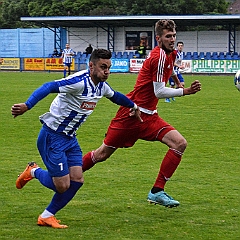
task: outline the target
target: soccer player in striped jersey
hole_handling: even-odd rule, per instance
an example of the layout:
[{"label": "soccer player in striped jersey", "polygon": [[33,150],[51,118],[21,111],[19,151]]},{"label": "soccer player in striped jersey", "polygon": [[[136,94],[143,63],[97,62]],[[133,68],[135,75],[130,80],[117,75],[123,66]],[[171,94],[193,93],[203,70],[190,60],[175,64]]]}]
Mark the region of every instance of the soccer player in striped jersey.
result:
[{"label": "soccer player in striped jersey", "polygon": [[[183,59],[183,51],[184,43],[182,41],[178,41],[180,42],[177,42],[177,53],[174,65],[174,70],[182,86],[184,87],[184,79],[181,74],[180,69],[184,69],[184,67],[182,63]],[[169,80],[169,84],[173,89],[175,86],[175,82],[171,76]],[[166,97],[165,102],[169,103],[171,102],[169,98],[167,98]],[[175,101],[175,99],[173,96],[172,100]]]},{"label": "soccer player in striped jersey", "polygon": [[126,95],[140,107],[142,122],[138,121],[134,118],[130,117],[128,113],[129,110],[125,107],[120,107],[116,115],[111,122],[103,143],[99,148],[86,154],[83,158],[83,171],[86,171],[95,165],[95,163],[103,161],[110,157],[118,148],[128,147],[132,147],[138,139],[149,141],[158,141],[163,143],[169,147],[168,151],[162,161],[158,175],[154,184],[148,195],[147,201],[169,207],[175,207],[179,205],[179,202],[170,197],[164,190],[165,185],[177,168],[187,145],[185,138],[172,126],[161,118],[157,112],[157,106],[159,98],[182,96],[196,93],[201,90],[201,84],[197,79],[187,88],[183,88],[176,75],[173,76],[179,89],[175,89],[165,86],[172,73],[177,52],[174,48],[176,37],[175,23],[171,20],[159,20],[155,26],[156,40],[158,44],[149,54],[144,62],[142,67],[138,75],[133,91]]},{"label": "soccer player in striped jersey", "polygon": [[55,193],[49,205],[38,218],[38,225],[43,226],[50,226],[54,228],[67,228],[67,225],[60,224],[58,220],[55,218],[55,214],[65,206],[74,196],[83,184],[82,163],[82,152],[76,137],[76,131],[86,120],[96,107],[98,101],[104,96],[115,103],[126,107],[130,110],[129,115],[134,115],[140,120],[140,112],[135,103],[130,100],[124,95],[113,90],[106,82],[110,74],[111,60],[111,51],[103,49],[95,49],[91,55],[89,65],[89,70],[83,70],[67,77],[56,81],[45,83],[41,87],[34,91],[25,103],[14,104],[11,110],[14,118],[24,113],[32,108],[41,100],[51,93],[58,93],[52,103],[48,112],[40,116],[40,120],[43,125],[39,134],[37,144],[38,149],[47,170],[43,170],[34,162],[30,162],[21,175],[17,178],[16,187],[20,190],[29,181],[35,178],[44,186],[54,191]]},{"label": "soccer player in striped jersey", "polygon": [[70,47],[69,43],[67,43],[66,46],[67,47],[63,50],[61,58],[63,58],[64,72],[64,77],[66,77],[67,69],[68,71],[68,75],[70,75],[71,71],[71,69],[72,59],[75,54],[73,50]]}]

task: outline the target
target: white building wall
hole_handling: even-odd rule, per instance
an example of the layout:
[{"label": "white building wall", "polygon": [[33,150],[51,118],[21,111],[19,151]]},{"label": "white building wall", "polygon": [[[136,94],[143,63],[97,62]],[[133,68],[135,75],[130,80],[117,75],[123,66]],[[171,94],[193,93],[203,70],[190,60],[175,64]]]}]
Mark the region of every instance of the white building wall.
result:
[{"label": "white building wall", "polygon": [[197,51],[198,46],[197,45],[197,32],[195,31],[190,31],[186,32],[177,32],[176,44],[179,40],[180,41],[184,42],[184,47],[183,51],[186,52],[192,52]]},{"label": "white building wall", "polygon": [[187,52],[225,52],[225,54],[228,50],[228,31],[189,31],[187,32],[177,32],[177,41],[183,41],[184,43],[184,51]]},{"label": "white building wall", "polygon": [[98,39],[97,32],[97,28],[70,28],[68,31],[68,37],[70,45],[73,50],[77,52],[79,51],[84,52],[89,43],[91,43],[93,46],[97,44]]},{"label": "white building wall", "polygon": [[228,52],[228,31],[200,31],[199,33],[198,31],[197,46],[197,51],[207,52]]},{"label": "white building wall", "polygon": [[125,33],[126,29],[125,27],[120,27],[115,29],[115,33],[114,40],[115,38],[114,51],[117,52],[121,52],[125,51],[125,34],[122,33]]},{"label": "white building wall", "polygon": [[238,31],[237,33],[236,31],[236,35],[235,39],[236,43],[235,44],[236,52],[240,53],[240,31]]},{"label": "white building wall", "polygon": [[95,46],[92,47],[97,48],[106,48],[107,50],[108,46],[108,36],[107,31],[106,31],[103,29],[98,27],[97,30],[97,41]]},{"label": "white building wall", "polygon": [[90,44],[91,44],[93,48],[103,48],[107,49],[108,47],[108,36],[107,31],[101,28],[97,27],[94,28],[70,28],[68,31],[68,37],[71,48],[76,52],[84,52],[89,43]]},{"label": "white building wall", "polygon": [[[177,34],[177,41],[184,41],[184,52],[228,52],[228,31],[186,31],[180,32],[180,30]],[[108,40],[107,27],[103,29],[104,28],[95,27],[97,28],[70,28],[68,37],[71,47],[77,52],[84,52],[89,43],[92,44],[93,48],[108,48]],[[114,51],[116,52],[120,51],[121,52],[125,51],[125,31],[152,31],[152,47],[154,47],[154,26],[149,28],[129,27],[121,27],[115,28],[114,42]],[[240,31],[236,31],[236,52],[240,52]]]}]

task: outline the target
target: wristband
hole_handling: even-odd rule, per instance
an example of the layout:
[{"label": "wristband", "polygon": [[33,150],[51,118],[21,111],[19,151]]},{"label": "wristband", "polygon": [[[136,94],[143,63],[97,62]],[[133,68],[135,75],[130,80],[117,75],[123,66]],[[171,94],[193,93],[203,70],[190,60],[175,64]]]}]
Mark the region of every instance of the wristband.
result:
[{"label": "wristband", "polygon": [[138,109],[138,106],[134,103],[133,109],[136,110]]}]

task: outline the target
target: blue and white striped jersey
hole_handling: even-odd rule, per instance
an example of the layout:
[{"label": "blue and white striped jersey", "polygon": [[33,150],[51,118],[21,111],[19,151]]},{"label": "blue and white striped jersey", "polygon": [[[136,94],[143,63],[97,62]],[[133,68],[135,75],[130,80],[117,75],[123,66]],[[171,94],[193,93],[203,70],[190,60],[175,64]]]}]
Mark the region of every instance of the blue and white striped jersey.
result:
[{"label": "blue and white striped jersey", "polygon": [[70,48],[68,49],[64,49],[63,52],[64,56],[63,57],[63,63],[72,63],[73,54],[72,56],[73,53],[74,55],[74,51]]},{"label": "blue and white striped jersey", "polygon": [[[176,60],[175,58],[175,63],[178,65],[182,65],[183,56],[183,52],[181,52],[177,51]],[[175,66],[174,65],[174,70],[176,74],[180,74],[179,67]]]},{"label": "blue and white striped jersey", "polygon": [[51,104],[49,112],[46,113],[40,116],[40,120],[44,123],[50,128],[58,132],[62,132],[69,136],[76,136],[76,131],[87,118],[93,111],[96,106],[97,102],[104,96],[110,99],[115,94],[114,90],[105,82],[100,82],[95,86],[90,77],[88,70],[84,70],[71,75],[66,78],[56,81],[60,93],[56,97]]}]

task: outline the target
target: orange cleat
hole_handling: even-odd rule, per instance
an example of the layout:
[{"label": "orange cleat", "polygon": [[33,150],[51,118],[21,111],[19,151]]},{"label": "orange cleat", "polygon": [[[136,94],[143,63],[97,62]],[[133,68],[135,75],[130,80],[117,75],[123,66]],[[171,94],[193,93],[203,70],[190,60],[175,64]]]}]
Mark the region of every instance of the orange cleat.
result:
[{"label": "orange cleat", "polygon": [[16,188],[20,189],[24,187],[27,182],[33,179],[32,175],[31,174],[31,170],[34,168],[38,168],[38,165],[34,162],[29,162],[26,168],[18,177],[16,181]]},{"label": "orange cleat", "polygon": [[60,222],[60,220],[58,220],[53,216],[46,218],[42,218],[41,215],[38,218],[38,220],[37,225],[42,226],[46,226],[54,228],[68,228],[68,226],[67,225],[63,225],[59,224]]}]

